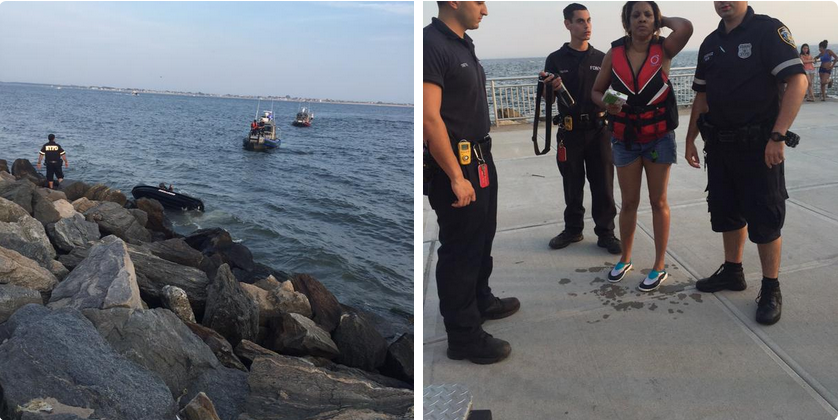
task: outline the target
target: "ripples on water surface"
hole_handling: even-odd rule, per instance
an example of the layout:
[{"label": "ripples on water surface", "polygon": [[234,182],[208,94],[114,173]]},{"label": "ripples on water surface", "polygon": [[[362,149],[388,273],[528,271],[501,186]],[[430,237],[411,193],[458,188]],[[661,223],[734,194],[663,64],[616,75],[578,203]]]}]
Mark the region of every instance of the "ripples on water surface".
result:
[{"label": "ripples on water surface", "polygon": [[[282,149],[268,153],[242,151],[241,142],[256,111],[256,101],[149,94],[134,96],[124,93],[0,83],[0,159],[29,158],[34,164],[48,133],[55,133],[71,164],[66,178],[105,183],[128,194],[135,184],[173,183],[176,189],[204,200],[207,212],[170,215],[179,233],[187,233],[198,228],[224,227],[253,252],[255,260],[284,271],[310,273],[320,280],[344,303],[378,313],[407,330],[413,309],[413,109],[354,105],[315,104],[313,126],[307,129],[290,126],[299,104],[282,102],[273,103],[282,139]],[[270,109],[271,103],[262,102],[262,110]]]}]

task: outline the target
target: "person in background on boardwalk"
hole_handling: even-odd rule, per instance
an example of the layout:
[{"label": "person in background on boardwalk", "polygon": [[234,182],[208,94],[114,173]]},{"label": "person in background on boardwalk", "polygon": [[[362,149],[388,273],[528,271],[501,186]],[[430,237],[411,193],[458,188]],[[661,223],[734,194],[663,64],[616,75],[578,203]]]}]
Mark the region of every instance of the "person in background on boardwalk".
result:
[{"label": "person in background on boardwalk", "polygon": [[[685,46],[693,32],[692,24],[687,19],[662,16],[659,8],[655,2],[626,2],[622,10],[622,23],[627,35],[613,42],[603,61],[601,70],[593,88],[593,100],[608,111],[613,129],[612,150],[621,190],[622,200],[619,223],[623,249],[621,258],[608,275],[608,280],[613,283],[621,281],[632,267],[632,255],[643,172],[646,176],[652,213],[656,259],[649,274],[638,286],[639,291],[649,292],[658,288],[668,275],[665,269],[665,256],[669,233],[670,215],[667,199],[667,188],[671,164],[676,163],[676,148],[674,130],[678,124],[678,113],[675,95],[668,77],[671,61]],[[627,103],[606,105],[601,98],[608,87],[628,96]],[[659,36],[662,27],[668,27],[673,31],[668,38]]]},{"label": "person in background on boardwalk", "polygon": [[806,94],[806,100],[810,102],[814,102],[813,80],[816,72],[814,64],[815,60],[810,53],[810,49],[808,44],[802,44],[800,48],[800,58],[803,63],[805,72],[808,80],[808,86]]},{"label": "person in background on boardwalk", "polygon": [[822,102],[826,100],[826,95],[827,85],[830,84],[830,80],[835,61],[838,60],[838,56],[830,49],[828,49],[828,41],[826,40],[819,43],[819,55],[814,58],[820,59],[821,63],[819,70]]},{"label": "person in background on boardwalk", "polygon": [[[705,293],[727,290],[741,291],[747,289],[742,264],[746,236],[757,245],[763,277],[757,300],[756,321],[770,326],[781,318],[782,298],[778,281],[782,246],[781,230],[785,217],[785,201],[788,197],[784,176],[784,141],[802,103],[806,88],[806,75],[790,31],[779,20],[763,15],[757,15],[746,2],[718,2],[714,4],[717,13],[722,19],[717,29],[706,37],[700,48],[693,88],[696,92],[686,140],[686,159],[691,166],[700,168],[699,154],[694,143],[699,131],[704,139],[708,185],[708,204],[713,232],[722,232],[725,262],[712,276],[696,281],[696,288]],[[781,102],[777,94],[779,83],[786,83],[784,98]]]},{"label": "person in background on boardwalk", "polygon": [[[40,150],[37,166],[38,171],[41,169],[41,163],[44,158],[46,159],[46,175],[48,182],[49,189],[58,188],[64,177],[61,165],[62,158],[67,169],[69,166],[65,151],[61,146],[55,142],[55,134],[48,134],[48,143],[44,144]],[[56,182],[53,181],[55,176]]]},{"label": "person in background on boardwalk", "polygon": [[604,109],[591,100],[591,91],[600,69],[604,54],[589,44],[592,28],[591,18],[586,6],[573,2],[563,10],[564,24],[570,33],[570,41],[548,56],[541,76],[552,74],[543,81],[551,86],[555,92],[565,88],[575,100],[574,106],[568,107],[562,101],[558,101],[559,120],[565,129],[557,131],[557,143],[564,146],[566,157],[563,161],[561,155],[557,155],[557,164],[562,176],[565,205],[564,216],[564,230],[548,242],[551,248],[560,249],[583,239],[584,215],[583,199],[586,174],[590,186],[592,201],[592,215],[595,225],[594,231],[598,238],[597,245],[606,248],[611,254],[621,254],[620,241],[614,235],[614,221],[616,210],[613,195],[613,181],[614,173],[609,131],[605,128]]},{"label": "person in background on boardwalk", "polygon": [[477,29],[482,18],[488,14],[485,2],[449,1],[438,2],[439,16],[423,29],[423,139],[432,158],[428,165],[433,168],[428,193],[428,199],[437,216],[440,243],[436,273],[440,307],[448,337],[447,357],[457,360],[467,359],[474,363],[489,364],[505,359],[511,352],[510,344],[485,332],[481,326],[484,319],[499,319],[512,315],[521,305],[516,298],[499,299],[492,292],[488,283],[493,267],[491,252],[497,224],[497,202],[498,180],[491,152],[490,123],[485,85],[485,72],[476,56],[472,39],[464,32]]}]

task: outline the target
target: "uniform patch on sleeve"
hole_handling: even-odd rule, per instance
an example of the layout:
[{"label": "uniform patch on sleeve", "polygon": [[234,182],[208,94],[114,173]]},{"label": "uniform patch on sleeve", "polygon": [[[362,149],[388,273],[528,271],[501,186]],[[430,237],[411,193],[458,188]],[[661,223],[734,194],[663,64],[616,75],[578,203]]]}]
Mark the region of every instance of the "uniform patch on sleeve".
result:
[{"label": "uniform patch on sleeve", "polygon": [[791,46],[796,49],[797,48],[795,44],[794,40],[790,31],[786,26],[782,26],[777,30],[779,36],[783,41]]}]

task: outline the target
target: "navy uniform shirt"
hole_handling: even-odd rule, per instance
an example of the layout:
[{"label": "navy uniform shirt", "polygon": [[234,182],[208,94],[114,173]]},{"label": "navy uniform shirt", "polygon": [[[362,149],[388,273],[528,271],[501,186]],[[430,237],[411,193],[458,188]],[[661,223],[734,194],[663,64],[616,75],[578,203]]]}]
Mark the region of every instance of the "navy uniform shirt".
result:
[{"label": "navy uniform shirt", "polygon": [[476,56],[472,40],[467,34],[462,39],[437,18],[433,18],[432,23],[423,29],[423,81],[439,85],[443,92],[440,113],[453,143],[463,139],[474,141],[482,140],[489,132],[490,123],[486,90],[486,77],[482,66]]},{"label": "navy uniform shirt", "polygon": [[709,122],[717,127],[730,128],[753,124],[773,124],[779,112],[778,83],[782,83],[788,76],[795,74],[806,74],[790,31],[778,20],[765,15],[757,15],[750,6],[742,23],[729,33],[725,33],[724,21],[720,22],[718,29],[707,36],[700,47],[693,87],[696,92],[705,92],[709,109],[708,116]]},{"label": "navy uniform shirt", "polygon": [[40,154],[45,156],[46,162],[60,162],[61,158],[65,153],[65,152],[58,143],[50,142],[43,145],[40,151]]},{"label": "navy uniform shirt", "polygon": [[578,51],[571,48],[566,42],[562,48],[550,54],[546,59],[544,71],[559,75],[562,79],[562,83],[573,97],[576,103],[575,109],[571,110],[572,114],[601,112],[601,110],[591,99],[591,93],[594,82],[599,72],[605,54],[589,44],[587,51]]}]

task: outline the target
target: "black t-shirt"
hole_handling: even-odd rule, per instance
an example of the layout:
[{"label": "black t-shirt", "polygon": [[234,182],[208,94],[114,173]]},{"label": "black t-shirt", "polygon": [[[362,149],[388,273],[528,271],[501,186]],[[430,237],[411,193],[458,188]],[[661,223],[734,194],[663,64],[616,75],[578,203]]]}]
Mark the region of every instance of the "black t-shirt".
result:
[{"label": "black t-shirt", "polygon": [[562,78],[562,82],[576,101],[576,108],[569,111],[572,113],[592,113],[600,111],[599,107],[591,101],[592,88],[600,69],[605,54],[589,44],[586,51],[576,51],[566,43],[561,48],[548,56],[545,63],[545,71],[558,75]]},{"label": "black t-shirt", "polygon": [[440,20],[433,18],[432,23],[423,29],[423,81],[439,85],[443,91],[440,114],[448,130],[451,141],[456,142],[462,139],[473,141],[481,140],[489,133],[490,123],[486,90],[486,78],[483,68],[475,54],[473,42],[467,34],[462,39],[452,31]]},{"label": "black t-shirt", "polygon": [[48,142],[41,147],[40,154],[45,156],[47,162],[53,162],[60,161],[61,157],[66,153],[59,144],[52,142]]},{"label": "black t-shirt", "polygon": [[754,14],[753,8],[749,7],[743,22],[729,33],[725,33],[724,22],[720,22],[718,29],[706,37],[699,50],[693,90],[706,93],[709,109],[708,118],[710,123],[719,127],[730,128],[759,123],[773,123],[779,112],[778,84],[793,74],[804,74],[804,68],[790,31],[778,20],[768,16]]}]

